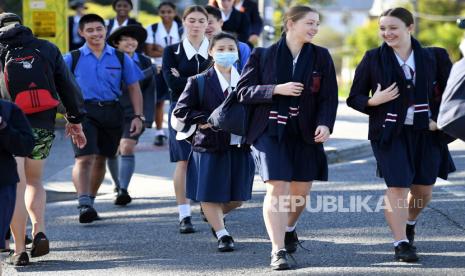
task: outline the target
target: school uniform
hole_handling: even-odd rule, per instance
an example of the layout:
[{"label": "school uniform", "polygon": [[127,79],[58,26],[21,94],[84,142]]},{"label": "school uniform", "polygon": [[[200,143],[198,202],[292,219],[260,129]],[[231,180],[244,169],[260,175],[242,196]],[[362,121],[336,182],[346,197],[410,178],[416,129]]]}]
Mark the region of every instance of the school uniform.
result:
[{"label": "school uniform", "polygon": [[[165,48],[163,56],[163,62],[162,69],[164,78],[169,89],[170,99],[170,105],[169,114],[171,114],[179,97],[185,88],[189,77],[200,73],[206,70],[211,63],[211,60],[208,54],[208,48],[209,42],[207,38],[204,38],[198,52],[186,38],[179,43],[171,45]],[[170,158],[171,162],[187,161],[191,150],[190,144],[184,140],[179,141],[175,139],[176,135],[176,131],[171,127],[171,116],[169,116],[168,125],[169,123],[169,138]],[[175,77],[171,72],[171,68],[175,68],[180,73],[180,77]]]},{"label": "school uniform", "polygon": [[[333,62],[327,49],[311,44],[305,44],[297,58],[293,59],[284,38],[266,49],[255,48],[244,70],[238,86],[239,102],[252,105],[252,113],[246,139],[247,143],[252,144],[252,152],[257,166],[263,181],[273,180],[298,181],[327,180],[328,168],[326,156],[322,144],[314,143],[314,134],[317,126],[323,125],[328,127],[331,133],[335,122],[338,101],[336,77]],[[273,96],[274,86],[290,81],[302,82],[305,88],[299,97],[290,97],[277,95]]]},{"label": "school uniform", "polygon": [[[384,179],[388,187],[398,187],[409,188],[412,184],[431,185],[435,183],[437,176],[447,180],[447,174],[455,170],[447,145],[450,140],[442,131],[429,131],[429,119],[436,122],[443,90],[446,84],[451,67],[451,62],[446,51],[441,48],[423,48],[417,40],[412,38],[412,53],[405,63],[387,44],[367,52],[356,70],[352,88],[346,103],[352,108],[369,115],[369,132],[368,136],[377,162],[378,175]],[[399,97],[393,101],[374,107],[367,106],[371,91],[376,91],[377,83],[381,84],[382,90],[389,86],[396,81],[399,91]]]},{"label": "school uniform", "polygon": [[[186,187],[186,196],[193,200],[203,202],[224,202],[249,200],[251,196],[253,180],[255,170],[249,147],[241,144],[241,137],[221,131],[216,131],[209,129],[197,129],[194,135],[192,143],[192,152],[188,160]],[[198,76],[190,78],[187,85],[178,102],[174,111],[175,116],[181,121],[187,125],[207,123],[208,118],[215,108],[219,106],[225,99],[226,95],[236,87],[240,75],[233,66],[231,74],[231,85],[226,81],[219,71],[212,67],[207,72],[202,74],[205,78],[205,88],[203,98],[199,99],[199,94],[197,80]]]},{"label": "school uniform", "polygon": [[248,17],[250,24],[250,34],[260,35],[263,29],[263,21],[261,17],[260,16],[258,7],[257,3],[251,0],[244,0],[235,5],[235,7],[237,10],[243,13]]},{"label": "school uniform", "polygon": [[[146,120],[150,120],[153,118],[155,99],[155,76],[153,75],[139,81],[140,86],[143,99],[143,113]],[[119,100],[124,113],[124,122],[123,133],[122,138],[132,139],[138,141],[139,137],[141,136],[143,131],[135,136],[131,136],[130,130],[131,122],[135,115],[128,91],[124,90]],[[138,53],[133,54],[132,59],[137,66],[142,70],[144,70],[152,67],[151,60],[147,57],[143,55]],[[152,121],[145,121],[145,126],[151,126]]]},{"label": "school uniform", "polygon": [[[116,154],[123,131],[124,119],[124,113],[119,100],[122,93],[122,83],[129,85],[136,83],[143,78],[143,74],[131,58],[126,53],[124,56],[124,64],[122,65],[117,56],[115,49],[107,44],[104,48],[101,56],[97,58],[86,44],[79,49],[81,55],[78,61],[74,72],[76,81],[80,86],[83,96],[87,115],[83,122],[83,131],[86,136],[87,140],[86,146],[81,149],[73,144],[74,153],[76,157],[95,154],[108,157],[112,157]],[[64,58],[67,66],[71,69],[72,61],[72,56],[68,53]]]},{"label": "school uniform", "polygon": [[85,42],[85,39],[79,35],[78,28],[79,30],[79,21],[81,17],[82,16],[75,15],[74,16],[70,16],[68,17],[68,21],[69,47],[69,51],[71,51],[79,48],[83,46]]},{"label": "school uniform", "polygon": [[[16,193],[16,185],[19,181],[19,177],[17,171],[17,165],[14,156],[27,156],[32,152],[34,145],[34,138],[30,124],[21,110],[14,104],[6,101],[0,100],[0,115],[2,118],[0,125],[0,173],[2,176],[2,181],[0,181],[0,200],[1,204],[0,213],[0,249],[5,249],[5,236],[8,231],[15,207]],[[5,111],[10,109],[9,116]],[[7,110],[7,104],[10,106]]]},{"label": "school uniform", "polygon": [[[182,25],[175,21],[173,21],[172,25],[169,31],[167,31],[163,23],[157,23],[150,25],[146,28],[147,34],[147,38],[145,42],[147,45],[154,44],[160,45],[161,47],[165,48],[170,45],[178,43],[181,41],[183,30]],[[164,80],[162,71],[156,75],[157,102],[163,101],[169,98],[168,92],[168,88]],[[158,66],[162,66],[162,57],[152,58],[152,63]],[[156,24],[156,32],[153,32],[154,26]]]},{"label": "school uniform", "polygon": [[234,7],[229,15],[225,15],[223,11],[221,11],[224,23],[222,27],[223,31],[232,33],[236,35],[238,40],[242,42],[247,43],[250,35],[250,24],[249,19],[246,14],[239,12]]}]

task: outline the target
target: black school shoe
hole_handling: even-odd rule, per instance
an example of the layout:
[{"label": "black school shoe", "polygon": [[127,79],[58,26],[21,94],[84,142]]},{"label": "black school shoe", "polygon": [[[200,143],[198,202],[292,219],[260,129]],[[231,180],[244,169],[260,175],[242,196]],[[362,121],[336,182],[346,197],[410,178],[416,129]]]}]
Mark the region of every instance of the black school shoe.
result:
[{"label": "black school shoe", "polygon": [[166,137],[165,135],[157,135],[156,137],[155,135],[154,144],[156,146],[163,146],[165,141]]},{"label": "black school shoe", "polygon": [[96,211],[93,207],[86,205],[80,205],[79,207],[78,205],[79,213],[79,222],[82,223],[91,223],[95,220],[99,219],[98,215]]},{"label": "black school shoe", "polygon": [[290,266],[288,261],[287,254],[286,250],[283,249],[276,252],[271,255],[271,260],[270,267],[274,270],[286,270],[290,269]]},{"label": "black school shoe", "polygon": [[22,253],[18,255],[14,255],[14,251],[11,251],[9,255],[7,263],[14,266],[25,266],[29,265],[29,258],[26,252],[22,252]]},{"label": "black school shoe", "polygon": [[195,233],[195,229],[191,222],[191,216],[189,216],[184,218],[183,218],[179,224],[179,230],[181,234]]},{"label": "black school shoe", "polygon": [[411,225],[407,224],[406,227],[406,236],[409,241],[409,244],[412,245],[413,245],[414,241],[415,232],[415,228],[416,224],[415,225]]},{"label": "black school shoe", "polygon": [[411,245],[407,242],[402,242],[397,246],[395,248],[395,256],[396,260],[403,262],[417,262],[419,259],[413,246]]},{"label": "black school shoe", "polygon": [[299,243],[298,237],[295,228],[294,231],[290,232],[285,232],[285,246],[286,252],[291,254],[295,252]]},{"label": "black school shoe", "polygon": [[43,256],[49,253],[49,241],[45,235],[44,233],[40,232],[35,235],[35,236],[33,240],[31,251],[31,257],[33,258]]},{"label": "black school shoe", "polygon": [[234,241],[232,237],[228,235],[225,235],[218,240],[218,251],[223,252],[229,252],[234,251]]},{"label": "black school shoe", "polygon": [[114,201],[114,204],[117,205],[124,206],[128,204],[132,201],[132,199],[128,193],[129,192],[125,189],[120,189],[119,188],[118,193]]}]

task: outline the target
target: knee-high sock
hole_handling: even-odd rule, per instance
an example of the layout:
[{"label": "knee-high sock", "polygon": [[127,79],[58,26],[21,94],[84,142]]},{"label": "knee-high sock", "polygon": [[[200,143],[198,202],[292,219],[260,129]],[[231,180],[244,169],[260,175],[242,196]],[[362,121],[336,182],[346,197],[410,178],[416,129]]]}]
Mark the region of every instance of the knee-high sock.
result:
[{"label": "knee-high sock", "polygon": [[131,179],[135,169],[135,159],[134,155],[121,155],[120,158],[120,172],[119,170],[120,188],[123,189],[128,189],[129,183]]},{"label": "knee-high sock", "polygon": [[116,156],[112,158],[107,158],[107,165],[110,172],[112,178],[114,182],[117,187],[120,187],[119,172],[119,164],[118,157]]}]

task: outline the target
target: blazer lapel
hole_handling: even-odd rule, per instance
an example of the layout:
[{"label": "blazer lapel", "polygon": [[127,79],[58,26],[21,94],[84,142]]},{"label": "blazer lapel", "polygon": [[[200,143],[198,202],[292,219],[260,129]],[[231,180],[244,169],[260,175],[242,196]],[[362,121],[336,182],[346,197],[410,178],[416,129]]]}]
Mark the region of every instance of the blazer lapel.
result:
[{"label": "blazer lapel", "polygon": [[211,95],[215,97],[219,103],[223,102],[225,98],[219,81],[218,77],[214,68],[213,67],[209,69],[207,76],[206,87],[206,91],[205,95]]}]

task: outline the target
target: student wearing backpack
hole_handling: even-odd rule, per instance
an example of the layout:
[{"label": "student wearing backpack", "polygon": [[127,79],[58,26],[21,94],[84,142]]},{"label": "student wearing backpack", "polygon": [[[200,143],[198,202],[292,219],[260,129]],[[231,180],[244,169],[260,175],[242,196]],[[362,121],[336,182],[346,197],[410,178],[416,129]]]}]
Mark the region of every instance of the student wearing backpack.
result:
[{"label": "student wearing backpack", "polygon": [[398,261],[409,262],[418,262],[417,248],[413,245],[417,218],[432,198],[432,190],[438,176],[445,179],[455,168],[448,149],[446,136],[438,129],[436,123],[443,89],[446,85],[452,64],[445,49],[437,48],[424,48],[412,35],[415,27],[412,13],[404,8],[393,8],[382,13],[379,19],[379,34],[384,42],[380,47],[367,51],[357,67],[347,104],[355,109],[370,116],[368,136],[377,162],[377,171],[379,176],[384,178],[387,188],[385,195],[386,207],[385,218],[393,234],[394,256]]},{"label": "student wearing backpack", "polygon": [[[14,104],[0,99],[0,175],[2,175],[2,181],[0,181],[0,238],[0,250],[6,247],[4,238],[10,227],[10,223],[12,218],[15,207],[17,183],[19,182],[19,176],[17,172],[15,157],[22,156],[27,156],[32,152],[34,145],[34,137],[29,123],[22,111]],[[24,265],[28,263],[28,254],[23,250],[19,255],[14,253],[10,255],[10,262],[14,265]]]},{"label": "student wearing backpack", "polygon": [[81,122],[85,115],[81,93],[73,77],[65,66],[59,48],[47,41],[38,39],[34,37],[31,30],[21,24],[21,20],[17,15],[3,12],[0,16],[0,34],[1,92],[2,98],[8,99],[16,103],[23,111],[32,127],[35,143],[32,153],[25,158],[17,157],[18,171],[21,180],[18,186],[16,206],[11,226],[15,242],[15,257],[25,252],[25,235],[28,212],[32,223],[32,229],[33,241],[31,253],[31,257],[38,257],[49,253],[49,242],[45,234],[45,214],[46,194],[42,184],[42,175],[44,163],[50,152],[54,137],[55,119],[60,98],[66,110],[66,118],[68,122],[66,126],[66,133],[71,136],[73,142],[78,147],[83,147],[86,143],[86,139],[82,131]]},{"label": "student wearing backpack", "polygon": [[[186,37],[179,43],[166,47],[163,53],[163,63],[162,67],[163,75],[168,86],[170,94],[170,116],[175,106],[178,99],[187,84],[188,77],[201,73],[208,68],[211,62],[208,52],[209,41],[205,36],[205,30],[207,26],[208,15],[204,8],[200,6],[190,6],[184,11],[183,18],[183,23],[186,33]],[[170,162],[176,162],[176,167],[173,178],[179,214],[179,229],[180,233],[191,233],[196,232],[191,221],[191,212],[189,200],[186,197],[185,186],[188,157],[191,151],[191,145],[185,140],[179,141],[175,140],[176,132],[171,123],[169,115],[169,136]]]},{"label": "student wearing backpack", "polygon": [[145,42],[145,53],[152,58],[153,63],[157,66],[156,86],[157,94],[154,119],[156,130],[154,144],[156,146],[163,146],[167,137],[167,136],[163,129],[164,102],[169,98],[168,92],[168,88],[161,72],[163,51],[168,46],[180,42],[183,34],[183,29],[182,22],[176,14],[176,6],[170,2],[162,2],[158,7],[158,14],[161,18],[161,22],[150,25],[146,28],[147,34],[147,38]]},{"label": "student wearing backpack", "polygon": [[[108,158],[107,163],[113,179],[117,185],[118,189],[114,202],[117,205],[128,205],[132,200],[128,192],[129,184],[135,169],[135,161],[134,150],[141,134],[131,136],[130,129],[130,124],[134,114],[129,95],[127,91],[123,91],[120,102],[125,114],[125,120],[123,134],[119,144],[119,155],[114,158]],[[144,78],[139,82],[142,92],[145,118],[150,118],[153,116],[155,92],[155,73],[150,59],[142,54],[135,52],[139,44],[144,42],[147,36],[147,32],[143,27],[135,25],[130,25],[121,28],[113,32],[108,38],[108,44],[116,49],[129,55],[137,66],[147,74],[144,73]]]},{"label": "student wearing backpack", "polygon": [[[206,30],[206,36],[210,39],[215,35],[222,31],[223,21],[221,16],[221,12],[219,9],[212,6],[206,6],[205,9],[208,14],[208,26]],[[247,62],[251,52],[250,47],[246,43],[238,41],[238,48],[239,58],[234,66],[238,70],[239,74],[241,73],[243,68]]]},{"label": "student wearing backpack", "polygon": [[95,197],[104,178],[106,158],[111,158],[115,156],[122,136],[124,123],[124,114],[119,101],[122,91],[123,83],[127,88],[128,94],[135,114],[131,118],[130,136],[134,137],[142,131],[144,120],[142,98],[139,84],[139,80],[143,78],[142,72],[128,55],[117,51],[106,43],[106,31],[104,20],[96,14],[87,14],[82,17],[79,23],[79,32],[86,40],[86,44],[76,52],[68,53],[64,58],[67,66],[71,68],[82,91],[87,112],[87,116],[83,122],[83,130],[86,135],[88,142],[84,148],[73,147],[75,155],[75,165],[73,169],[73,181],[78,195],[79,223],[90,223],[99,218],[94,206]]},{"label": "student wearing backpack", "polygon": [[[279,41],[266,49],[255,48],[243,72],[237,88],[240,102],[251,105],[254,113],[248,125],[247,142],[252,144],[252,153],[261,176],[267,187],[267,191],[263,205],[263,212],[266,228],[272,244],[271,267],[276,270],[290,269],[286,254],[296,252],[299,241],[296,230],[296,224],[307,203],[307,197],[314,180],[327,181],[328,175],[328,165],[323,145],[329,138],[335,122],[338,103],[338,94],[336,76],[333,62],[328,50],[312,43],[314,36],[318,33],[319,15],[317,11],[307,6],[293,6],[284,15],[284,33]],[[280,205],[279,201],[290,197],[289,208]],[[303,205],[297,205],[297,200],[303,200]]]},{"label": "student wearing backpack", "polygon": [[[214,65],[206,72],[190,78],[184,91],[181,95],[174,110],[174,114],[184,125],[199,125],[192,140],[192,152],[189,158],[187,167],[186,194],[189,199],[200,202],[205,216],[212,228],[212,232],[217,239],[219,252],[225,252],[234,251],[234,241],[224,225],[224,216],[231,211],[241,206],[243,201],[251,199],[252,187],[255,170],[249,146],[242,143],[242,137],[222,131],[214,130],[207,120],[213,110],[221,104],[229,93],[235,90],[240,77],[234,65],[239,57],[238,52],[237,40],[233,35],[221,32],[212,37],[209,47],[209,54],[213,57]],[[204,78],[202,87],[198,83],[200,78]]]}]

